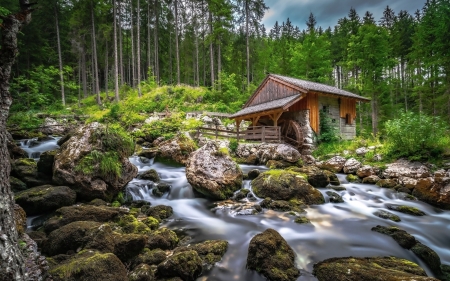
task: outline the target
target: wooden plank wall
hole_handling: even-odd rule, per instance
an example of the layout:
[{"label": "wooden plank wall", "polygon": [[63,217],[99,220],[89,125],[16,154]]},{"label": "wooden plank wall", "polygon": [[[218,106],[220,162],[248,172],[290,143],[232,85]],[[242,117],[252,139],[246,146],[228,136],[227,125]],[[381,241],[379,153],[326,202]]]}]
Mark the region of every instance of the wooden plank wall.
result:
[{"label": "wooden plank wall", "polygon": [[288,109],[292,112],[299,111],[309,109],[310,111],[310,124],[312,129],[317,133],[319,133],[319,107],[318,98],[319,94],[315,92],[309,92],[306,94],[306,98],[304,98],[299,101]]},{"label": "wooden plank wall", "polygon": [[269,79],[266,84],[262,87],[253,100],[248,106],[251,106],[271,101],[299,94],[299,91],[292,88]]},{"label": "wooden plank wall", "polygon": [[356,100],[347,98],[341,98],[340,113],[340,117],[342,118],[346,118],[346,114],[350,114],[351,116],[351,120],[354,120],[356,117]]}]

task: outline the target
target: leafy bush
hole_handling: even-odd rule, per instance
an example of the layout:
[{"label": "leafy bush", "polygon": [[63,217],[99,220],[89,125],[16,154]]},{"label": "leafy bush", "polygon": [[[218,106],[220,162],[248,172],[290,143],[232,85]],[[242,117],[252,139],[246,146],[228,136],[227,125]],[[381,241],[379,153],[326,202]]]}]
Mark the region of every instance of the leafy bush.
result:
[{"label": "leafy bush", "polygon": [[321,110],[319,115],[320,119],[320,134],[318,138],[319,142],[335,142],[339,140],[340,139],[338,133],[337,129],[332,125],[331,119],[327,113]]},{"label": "leafy bush", "polygon": [[387,121],[385,125],[386,135],[386,141],[388,148],[388,153],[394,157],[408,157],[412,160],[418,160],[422,158],[428,159],[438,157],[450,144],[450,140],[448,136],[448,127],[446,123],[438,117],[429,116],[422,114],[418,114],[411,112],[401,113],[399,118]]},{"label": "leafy bush", "polygon": [[229,146],[230,150],[233,152],[235,152],[237,150],[238,146],[239,143],[238,143],[237,139],[230,139]]}]

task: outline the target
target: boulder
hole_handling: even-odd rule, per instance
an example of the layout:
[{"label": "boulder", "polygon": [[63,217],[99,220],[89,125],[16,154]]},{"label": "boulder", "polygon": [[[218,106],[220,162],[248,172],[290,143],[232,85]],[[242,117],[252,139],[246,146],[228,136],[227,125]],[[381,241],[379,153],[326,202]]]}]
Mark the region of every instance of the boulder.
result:
[{"label": "boulder", "polygon": [[19,192],[27,189],[28,188],[26,184],[20,180],[12,176],[9,177],[11,190],[14,192]]},{"label": "boulder", "polygon": [[154,273],[151,266],[150,266],[146,264],[140,264],[134,268],[128,275],[130,281],[154,281],[155,279]]},{"label": "boulder", "polygon": [[394,257],[355,258],[353,257],[346,257],[342,258],[333,258],[325,260],[314,265],[313,273],[319,281],[334,281],[338,280],[355,281],[382,281],[395,281],[399,280],[410,281],[438,281],[438,279],[427,277],[426,272],[418,265],[408,260]]},{"label": "boulder", "polygon": [[169,184],[165,183],[159,183],[155,184],[153,189],[152,190],[152,194],[157,197],[161,197],[166,193],[170,192],[171,187]]},{"label": "boulder", "polygon": [[196,146],[192,139],[187,136],[183,134],[178,134],[175,138],[163,142],[159,144],[159,149],[158,156],[167,159],[174,161],[177,163],[184,165],[186,164],[189,158],[190,154],[196,150]]},{"label": "boulder", "polygon": [[179,239],[174,231],[171,230],[166,228],[161,228],[156,231],[150,235],[148,239],[147,246],[150,249],[158,249],[167,250],[174,249],[177,245],[179,241]]},{"label": "boulder", "polygon": [[239,144],[237,148],[235,153],[239,158],[246,159],[246,163],[250,164],[254,164],[258,163],[265,164],[270,160],[282,161],[290,163],[297,163],[301,158],[301,154],[293,147],[289,145],[283,144],[271,144],[263,143],[261,144]]},{"label": "boulder", "polygon": [[417,242],[414,236],[411,235],[405,231],[400,229],[396,227],[390,227],[382,226],[378,225],[378,226],[372,228],[371,230],[382,234],[390,236],[403,248],[407,249],[411,249]]},{"label": "boulder", "polygon": [[246,267],[249,269],[255,270],[263,275],[268,279],[274,281],[294,281],[300,276],[300,272],[295,266],[295,253],[280,234],[276,231],[272,229],[268,229],[262,233],[258,234],[252,238],[249,245],[247,261]]},{"label": "boulder", "polygon": [[304,174],[306,174],[308,182],[308,183],[312,185],[313,187],[318,188],[323,187],[321,188],[327,187],[330,182],[329,174],[330,176],[331,174],[335,175],[331,172],[326,170],[322,170],[314,166],[305,166],[301,168],[292,168],[288,170]]},{"label": "boulder", "polygon": [[157,265],[162,262],[167,258],[167,256],[166,252],[160,249],[150,250],[148,248],[144,248],[144,249],[139,255],[135,256],[131,262],[132,266],[134,267],[140,264],[155,265]]},{"label": "boulder", "polygon": [[53,174],[53,167],[55,156],[57,152],[57,150],[51,150],[42,153],[38,162],[37,163],[37,170],[38,172],[47,176],[51,178]]},{"label": "boulder", "polygon": [[295,218],[294,221],[295,223],[300,224],[309,224],[311,223],[309,219],[307,217],[301,216],[299,216]]},{"label": "boulder", "polygon": [[156,272],[156,276],[166,278],[179,277],[183,280],[188,281],[195,280],[201,274],[202,270],[202,261],[196,251],[192,250],[188,251],[177,253],[171,256],[165,261],[159,264]]},{"label": "boulder", "polygon": [[[128,159],[134,149],[134,145],[131,140],[117,132],[110,129],[107,130],[105,126],[95,122],[80,127],[73,133],[72,137],[63,144],[58,152],[55,156],[53,180],[57,184],[69,186],[77,192],[78,200],[84,200],[88,201],[98,198],[110,201],[123,189],[123,187],[137,175],[137,169]],[[101,165],[102,161],[107,163],[108,171]],[[112,168],[114,172],[108,170]]]},{"label": "boulder", "polygon": [[371,184],[376,184],[379,180],[380,182],[380,178],[379,177],[375,175],[373,175],[363,178],[362,183]]},{"label": "boulder", "polygon": [[329,181],[330,185],[335,186],[340,186],[340,181],[335,173],[332,172],[327,170],[323,170],[323,173],[327,176],[328,176]]},{"label": "boulder", "polygon": [[335,173],[338,173],[342,172],[344,165],[345,164],[347,160],[344,157],[340,156],[335,156],[330,159],[322,163],[320,167],[318,168],[326,169],[331,171]]},{"label": "boulder", "polygon": [[326,193],[329,197],[329,201],[332,203],[344,203],[344,201],[342,197],[338,194],[336,192],[328,191]]},{"label": "boulder", "polygon": [[12,161],[11,170],[11,175],[16,178],[17,178],[23,182],[29,187],[33,187],[46,184],[49,182],[43,178],[39,176],[37,168],[37,163],[32,159],[26,158],[22,158],[18,159]]},{"label": "boulder", "polygon": [[375,170],[370,166],[369,165],[365,165],[358,169],[356,173],[358,177],[363,178],[371,176],[376,174]]},{"label": "boulder", "polygon": [[378,186],[385,188],[395,188],[393,187],[397,186],[397,182],[395,180],[391,179],[383,179],[379,180],[376,184]]},{"label": "boulder", "polygon": [[384,170],[382,174],[384,178],[394,178],[407,177],[416,179],[429,177],[431,174],[430,170],[424,165],[420,163],[416,162],[411,162],[407,160],[402,159],[387,165],[386,169]]},{"label": "boulder", "polygon": [[212,141],[193,153],[186,164],[186,176],[189,182],[195,190],[212,199],[224,200],[232,196],[234,192],[241,188],[243,179],[243,175],[239,166],[225,153],[218,147],[217,143]]},{"label": "boulder", "polygon": [[220,261],[227,250],[228,246],[228,242],[224,240],[210,240],[200,243],[186,246],[175,249],[175,253],[193,250],[197,252],[199,256],[205,264],[212,265]]},{"label": "boulder", "polygon": [[63,226],[76,221],[84,221],[106,222],[111,221],[124,214],[128,211],[118,208],[107,207],[105,206],[101,207],[89,205],[85,205],[83,206],[77,206],[63,207],[59,209],[55,212],[54,216],[52,217],[44,223],[44,230],[48,233]]},{"label": "boulder", "polygon": [[361,166],[362,166],[360,162],[357,160],[353,158],[349,158],[345,163],[343,168],[343,172],[347,174],[356,174],[356,173]]},{"label": "boulder", "polygon": [[55,281],[76,281],[80,280],[87,281],[97,281],[101,280],[116,281],[128,281],[127,270],[122,262],[112,253],[101,253],[94,251],[83,251],[52,267],[49,271]]},{"label": "boulder", "polygon": [[173,215],[173,208],[170,206],[161,205],[157,205],[157,206],[146,208],[144,212],[147,216],[150,216],[155,218],[159,221],[165,220]]},{"label": "boulder", "polygon": [[248,179],[251,180],[255,179],[258,175],[259,177],[260,172],[261,173],[259,169],[252,169],[252,170],[248,172]]},{"label": "boulder", "polygon": [[259,175],[256,179],[252,181],[253,191],[255,195],[261,198],[270,197],[275,200],[297,201],[306,204],[321,204],[325,203],[323,195],[319,191],[309,184],[305,178],[305,175],[294,171],[274,170],[270,170]]},{"label": "boulder", "polygon": [[393,221],[395,222],[399,222],[401,221],[400,217],[387,211],[383,210],[379,210],[373,213],[377,216],[384,219],[388,219]]},{"label": "boulder", "polygon": [[415,254],[421,259],[429,266],[432,271],[438,275],[441,275],[441,262],[440,258],[435,251],[430,248],[427,246],[419,242],[417,242],[411,249],[411,251]]},{"label": "boulder", "polygon": [[416,185],[412,193],[412,195],[416,197],[420,200],[428,203],[432,205],[443,209],[450,210],[450,178],[446,177],[438,181],[433,181],[428,178],[423,178],[418,180]]},{"label": "boulder", "polygon": [[[18,146],[12,138],[12,137],[7,139],[7,148],[9,153],[9,157],[12,159],[24,158],[28,158],[28,153]],[[8,135],[10,136],[9,133]]]},{"label": "boulder", "polygon": [[149,170],[142,173],[137,176],[138,179],[148,180],[152,181],[156,183],[160,181],[160,179],[159,175],[156,170],[152,169]]},{"label": "boulder", "polygon": [[17,193],[15,196],[16,203],[23,207],[27,215],[36,215],[45,213],[51,211],[53,211],[64,206],[69,206],[75,204],[76,200],[76,194],[73,190],[66,186],[57,186],[46,185],[42,186],[36,187]]},{"label": "boulder", "polygon": [[414,207],[404,205],[400,205],[388,204],[387,207],[388,209],[411,215],[416,216],[422,216],[427,215],[422,211]]},{"label": "boulder", "polygon": [[357,149],[356,148],[355,152],[358,156],[362,157],[366,156],[364,155],[370,151],[369,149],[365,147],[362,147]]},{"label": "boulder", "polygon": [[41,126],[39,130],[41,132],[46,135],[55,135],[60,136],[58,135],[63,135],[67,132],[69,128],[68,127],[67,122],[59,122],[52,118],[48,117],[46,117],[43,124]]}]

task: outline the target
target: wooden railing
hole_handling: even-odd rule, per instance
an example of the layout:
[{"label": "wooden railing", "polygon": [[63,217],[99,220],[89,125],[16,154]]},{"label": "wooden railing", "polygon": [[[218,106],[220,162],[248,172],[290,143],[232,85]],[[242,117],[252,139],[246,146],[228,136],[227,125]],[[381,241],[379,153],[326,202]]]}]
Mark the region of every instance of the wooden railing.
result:
[{"label": "wooden railing", "polygon": [[197,136],[201,133],[208,136],[212,136],[216,138],[233,138],[238,140],[245,140],[267,142],[281,142],[281,128],[272,126],[255,126],[243,131],[230,130],[224,129],[204,127],[199,127],[197,130]]}]

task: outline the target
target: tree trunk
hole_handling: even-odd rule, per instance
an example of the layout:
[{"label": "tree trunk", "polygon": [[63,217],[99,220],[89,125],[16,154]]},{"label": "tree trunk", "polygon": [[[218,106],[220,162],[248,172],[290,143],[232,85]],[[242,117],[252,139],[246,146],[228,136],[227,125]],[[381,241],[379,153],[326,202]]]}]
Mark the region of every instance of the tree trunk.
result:
[{"label": "tree trunk", "polygon": [[175,34],[176,46],[176,55],[177,73],[177,85],[181,84],[180,83],[180,66],[179,49],[178,30],[178,5],[177,0],[174,0],[175,18],[175,30],[176,36]]},{"label": "tree trunk", "polygon": [[140,84],[141,71],[140,62],[141,64],[140,57],[140,13],[140,0],[137,0],[137,55],[137,78],[138,96],[140,97],[142,96]]},{"label": "tree trunk", "polygon": [[211,83],[211,87],[214,88],[214,83],[215,79],[214,72],[214,59],[213,40],[213,31],[212,14],[210,9],[209,12],[209,18],[210,36],[211,36],[210,41],[210,61]]},{"label": "tree trunk", "polygon": [[249,5],[248,1],[250,0],[245,0],[245,4],[246,22],[246,50],[247,68],[247,89],[249,89],[250,83],[250,60],[249,41]]},{"label": "tree trunk", "polygon": [[60,42],[59,23],[58,18],[58,14],[57,7],[55,4],[55,20],[57,39],[58,56],[59,62],[59,67],[60,83],[61,91],[62,105],[65,106],[65,102],[64,83],[64,77],[63,72],[62,59]]},{"label": "tree trunk", "polygon": [[93,72],[94,86],[94,93],[96,94],[97,104],[100,105],[102,104],[100,96],[100,91],[98,71],[97,54],[96,39],[96,35],[94,17],[94,8],[92,2],[91,3],[91,9],[92,29],[93,49],[93,61],[94,65],[93,69],[94,73]]},{"label": "tree trunk", "polygon": [[374,136],[376,136],[378,131],[378,122],[377,105],[376,94],[372,94],[372,99],[371,103],[372,111],[372,132]]},{"label": "tree trunk", "polygon": [[83,94],[84,98],[86,98],[88,97],[87,88],[87,81],[86,64],[86,56],[85,52],[84,41],[81,54],[82,74],[82,80]]},{"label": "tree trunk", "polygon": [[114,21],[113,19],[114,28],[113,32],[114,32],[114,70],[115,90],[115,101],[117,102],[120,100],[119,95],[119,77],[118,60],[117,31],[117,27],[116,2],[117,1],[113,0],[113,13]]},{"label": "tree trunk", "polygon": [[217,56],[218,60],[218,68],[217,66],[218,71],[218,73],[217,71],[219,81],[218,86],[219,87],[218,90],[221,91],[221,82],[223,81],[220,81],[221,65],[221,44],[220,39],[219,37],[218,47],[217,45],[218,52]]},{"label": "tree trunk", "polygon": [[133,88],[136,86],[136,73],[135,68],[135,55],[134,38],[134,34],[133,15],[133,0],[130,0],[130,12],[131,26],[130,30],[131,36],[131,74],[130,72],[131,80],[131,84]]},{"label": "tree trunk", "polygon": [[151,69],[152,69],[151,56],[151,37],[150,18],[150,14],[151,16],[150,9],[150,1],[147,1],[147,43],[147,66],[148,76],[149,76],[153,73]]},{"label": "tree trunk", "polygon": [[108,86],[109,80],[108,82],[109,74],[109,66],[108,61],[109,59],[108,54],[109,56],[108,44],[108,40],[105,39],[105,45],[106,43],[105,50],[105,68],[104,72],[105,78],[105,92],[106,100],[108,100]]},{"label": "tree trunk", "polygon": [[118,66],[120,70],[120,84],[121,86],[124,84],[124,80],[125,76],[124,73],[123,54],[123,38],[121,26],[121,14],[122,9],[121,6],[121,2],[122,1],[118,0],[119,8],[118,16],[119,22],[118,21],[119,46],[119,61]]},{"label": "tree trunk", "polygon": [[12,100],[9,90],[9,81],[11,73],[11,68],[18,52],[17,45],[17,35],[23,26],[29,23],[31,19],[31,12],[28,0],[19,0],[21,11],[15,15],[4,16],[1,28],[0,55],[0,215],[0,280],[10,280],[21,281],[27,279],[23,255],[19,248],[18,241],[18,234],[15,226],[14,211],[14,197],[10,187],[10,157],[7,148],[7,137],[6,124]]},{"label": "tree trunk", "polygon": [[159,86],[160,82],[160,78],[159,63],[159,52],[158,47],[159,49],[158,30],[159,24],[158,5],[158,0],[155,0],[155,8],[154,6],[155,12],[155,23],[154,40],[155,48],[154,46],[155,52],[155,58],[154,56],[155,62],[155,70],[157,83]]}]

